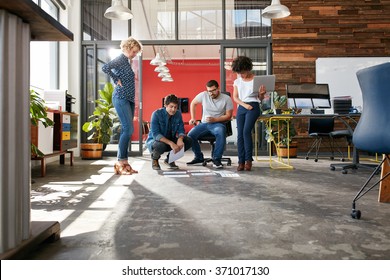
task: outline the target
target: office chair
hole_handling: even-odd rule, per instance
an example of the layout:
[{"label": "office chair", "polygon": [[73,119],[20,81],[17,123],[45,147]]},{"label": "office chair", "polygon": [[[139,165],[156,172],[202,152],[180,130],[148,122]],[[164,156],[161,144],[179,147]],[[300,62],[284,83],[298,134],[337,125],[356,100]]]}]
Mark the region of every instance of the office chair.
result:
[{"label": "office chair", "polygon": [[[334,152],[335,148],[334,139],[337,138],[345,137],[345,133],[350,133],[344,130],[342,131],[334,131],[334,118],[332,117],[330,118],[323,117],[319,118],[309,118],[309,125],[308,130],[309,136],[315,138],[306,156],[307,161],[311,152],[315,149],[315,157],[314,161],[317,162],[318,160],[318,153],[322,143],[326,139],[327,139],[331,153],[330,159],[333,160],[334,158]],[[337,149],[341,156],[341,160],[344,161],[344,156],[338,146]]]},{"label": "office chair", "polygon": [[389,123],[390,115],[390,62],[370,67],[357,71],[356,75],[362,92],[363,104],[364,107],[359,121],[354,131],[352,140],[354,145],[357,149],[373,153],[384,154],[383,160],[379,163],[353,199],[351,217],[359,220],[362,212],[356,209],[356,201],[390,175],[390,172],[381,176],[383,177],[375,182],[369,187],[371,180],[379,171],[384,163],[390,164],[390,121]]},{"label": "office chair", "polygon": [[[198,140],[200,142],[209,142],[211,146],[211,156],[207,158],[204,158],[203,164],[201,165],[205,166],[208,164],[206,163],[212,162],[213,155],[215,146],[215,143],[216,139],[214,135],[210,134],[206,134],[206,135],[199,137]],[[225,123],[226,129],[226,137],[230,136],[233,134],[231,121],[229,121]],[[232,162],[230,157],[222,157],[221,160],[221,162],[227,162],[225,163],[229,166],[231,166],[231,162]]]},{"label": "office chair", "polygon": [[[339,116],[338,118],[346,125],[347,129],[346,131],[345,129],[345,135],[347,139],[348,145],[349,147],[353,146],[352,158],[352,162],[344,163],[334,163],[330,164],[330,170],[334,171],[335,170],[339,167],[341,168],[342,172],[342,174],[347,174],[349,169],[355,170],[359,168],[371,169],[375,169],[377,166],[377,164],[374,164],[360,163],[359,156],[359,152],[356,147],[352,145],[352,141],[354,130],[357,124],[356,120],[349,116],[345,115],[346,116]],[[350,119],[350,122],[346,121]]]}]

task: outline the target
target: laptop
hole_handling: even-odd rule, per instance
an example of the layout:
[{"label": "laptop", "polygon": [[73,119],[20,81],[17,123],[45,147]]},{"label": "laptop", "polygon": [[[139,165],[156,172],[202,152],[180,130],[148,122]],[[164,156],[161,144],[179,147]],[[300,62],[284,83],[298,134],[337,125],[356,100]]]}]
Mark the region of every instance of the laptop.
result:
[{"label": "laptop", "polygon": [[275,89],[275,79],[276,81],[275,75],[263,75],[261,76],[255,76],[253,82],[253,93],[254,91],[257,95],[261,85],[264,85],[266,89],[267,92],[273,92]]},{"label": "laptop", "polygon": [[253,82],[253,96],[258,96],[259,86],[264,85],[266,89],[267,93],[265,98],[264,99],[261,103],[261,107],[262,111],[266,110],[271,109],[272,105],[272,101],[269,93],[273,92],[275,89],[275,75],[264,75],[260,76],[255,76]]}]

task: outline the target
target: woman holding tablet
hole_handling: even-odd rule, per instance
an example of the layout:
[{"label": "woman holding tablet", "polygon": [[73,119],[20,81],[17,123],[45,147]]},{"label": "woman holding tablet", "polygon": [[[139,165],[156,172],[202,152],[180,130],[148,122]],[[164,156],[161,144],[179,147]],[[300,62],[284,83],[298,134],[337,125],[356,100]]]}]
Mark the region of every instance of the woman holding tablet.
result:
[{"label": "woman holding tablet", "polygon": [[252,73],[253,65],[252,61],[249,57],[243,56],[237,56],[232,63],[232,71],[237,74],[237,78],[234,82],[233,99],[237,104],[238,106],[236,118],[237,124],[237,137],[238,159],[238,164],[237,171],[251,171],[253,158],[252,157],[253,150],[252,131],[257,119],[260,115],[260,104],[263,99],[266,92],[265,86],[261,85],[258,90],[254,92],[253,87],[253,83],[255,75]]}]

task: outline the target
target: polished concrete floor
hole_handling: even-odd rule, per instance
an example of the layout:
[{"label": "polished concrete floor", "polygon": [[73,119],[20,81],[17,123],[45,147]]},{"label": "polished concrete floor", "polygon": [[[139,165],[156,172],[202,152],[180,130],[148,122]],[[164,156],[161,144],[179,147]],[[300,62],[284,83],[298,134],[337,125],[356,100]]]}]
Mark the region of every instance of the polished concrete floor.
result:
[{"label": "polished concrete floor", "polygon": [[374,189],[357,202],[357,208],[363,213],[360,221],[350,217],[352,200],[370,173],[367,169],[344,174],[329,169],[330,159],[321,159],[317,162],[300,157],[291,160],[294,170],[271,169],[266,157],[260,157],[261,161],[255,161],[252,172],[236,172],[237,158],[233,156],[233,164],[217,171],[210,166],[186,166],[185,162],[192,160],[192,153],[188,152],[177,163],[181,169],[175,172],[169,171],[163,164],[160,172],[152,170],[149,155],[131,158],[132,167],[140,171],[138,175],[124,176],[113,175],[114,157],[95,161],[76,159],[74,166],[61,165],[57,162],[48,164],[46,177],[40,177],[40,167],[33,167],[32,176],[35,182],[32,186],[32,221],[59,221],[61,226],[61,239],[55,242],[44,244],[25,258],[44,260],[138,260],[153,259],[158,260],[181,259],[266,259],[270,260],[343,259],[390,259],[390,203],[378,203],[378,188]]}]

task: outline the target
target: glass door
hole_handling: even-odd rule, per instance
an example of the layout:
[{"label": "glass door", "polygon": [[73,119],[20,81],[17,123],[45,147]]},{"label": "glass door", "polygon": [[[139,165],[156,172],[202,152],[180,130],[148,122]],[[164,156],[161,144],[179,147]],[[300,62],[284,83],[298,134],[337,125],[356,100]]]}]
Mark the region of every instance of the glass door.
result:
[{"label": "glass door", "polygon": [[[221,87],[222,91],[233,93],[233,85],[234,81],[237,77],[237,75],[231,71],[231,65],[234,58],[238,56],[246,56],[252,59],[254,67],[253,66],[253,71],[256,76],[271,74],[272,65],[271,64],[271,48],[270,44],[256,45],[248,45],[244,44],[238,45],[230,44],[221,46],[221,82],[222,80]],[[256,142],[258,145],[258,155],[267,155],[267,143],[265,139],[265,135],[264,128],[261,122],[258,122],[259,127],[258,128],[259,134]],[[232,141],[236,141],[236,135],[233,134]],[[236,108],[234,108],[234,117],[236,114]],[[233,120],[233,128],[235,125],[235,120]]]},{"label": "glass door", "polygon": [[229,92],[233,92],[233,83],[236,78],[236,74],[231,71],[231,64],[234,58],[238,56],[246,56],[252,59],[254,65],[253,70],[254,74],[258,76],[271,74],[271,68],[272,70],[270,55],[271,55],[270,46],[265,45],[261,46],[246,46],[240,45],[236,46],[232,45],[223,45],[221,55],[222,55],[221,60],[224,63],[221,63],[221,81],[225,81],[225,84],[221,85],[222,89]]},{"label": "glass door", "polygon": [[[82,113],[81,126],[87,119],[92,114],[95,108],[95,100],[99,97],[98,92],[108,82],[112,82],[109,76],[102,71],[102,66],[109,61],[119,55],[121,51],[117,43],[116,46],[110,46],[98,47],[95,45],[85,47],[83,54],[84,54],[85,71],[83,85],[83,102]],[[138,55],[133,61],[133,70],[135,73],[135,82],[136,86],[135,101],[134,124],[134,130],[129,147],[129,156],[137,156],[142,155],[143,147],[143,132],[142,109],[142,58]],[[110,143],[106,145],[103,154],[105,156],[116,156],[117,152],[120,130],[120,124],[119,119],[114,119],[114,129]],[[82,141],[86,142],[86,136],[84,132],[82,132]]]}]

